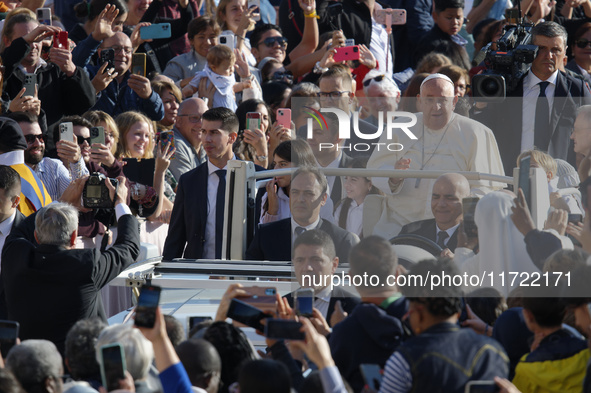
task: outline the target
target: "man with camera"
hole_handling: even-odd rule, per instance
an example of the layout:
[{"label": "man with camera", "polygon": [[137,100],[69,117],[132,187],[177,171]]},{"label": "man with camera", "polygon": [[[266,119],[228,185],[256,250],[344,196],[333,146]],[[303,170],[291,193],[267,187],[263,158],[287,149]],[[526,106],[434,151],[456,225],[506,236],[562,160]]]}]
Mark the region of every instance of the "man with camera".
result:
[{"label": "man with camera", "polygon": [[[23,221],[19,226],[15,227],[7,239],[2,254],[2,281],[5,290],[8,318],[20,323],[20,336],[22,340],[37,338],[47,339],[55,343],[62,353],[67,332],[79,319],[97,317],[106,321],[99,290],[137,259],[139,252],[139,224],[125,203],[128,191],[123,177],[119,177],[117,189],[108,180],[102,184],[113,203],[118,222],[118,235],[113,246],[103,253],[96,249],[74,249],[78,232],[78,212],[74,206],[66,203],[52,203]],[[72,201],[79,200],[84,180],[79,179],[65,192]]]},{"label": "man with camera", "polygon": [[512,175],[516,160],[521,152],[535,148],[548,153],[554,158],[565,160],[575,166],[575,153],[570,139],[578,108],[591,102],[591,93],[587,84],[583,80],[571,77],[563,72],[567,46],[567,31],[556,22],[542,22],[531,28],[532,44],[538,46],[538,51],[529,71],[520,79],[515,89],[508,91],[504,103],[490,104],[474,118],[491,127],[499,144],[502,159],[507,175]]}]

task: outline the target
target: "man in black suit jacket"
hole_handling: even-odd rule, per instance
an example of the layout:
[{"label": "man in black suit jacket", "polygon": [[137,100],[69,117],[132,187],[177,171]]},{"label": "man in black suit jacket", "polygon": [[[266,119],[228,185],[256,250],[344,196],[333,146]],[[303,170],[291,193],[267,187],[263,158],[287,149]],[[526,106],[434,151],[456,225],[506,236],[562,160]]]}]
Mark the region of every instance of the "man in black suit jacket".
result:
[{"label": "man in black suit jacket", "polygon": [[[337,302],[340,302],[339,313],[351,313],[354,307],[360,303],[359,297],[337,286],[332,287],[332,278],[339,264],[339,258],[335,250],[335,246],[330,235],[319,229],[307,231],[297,237],[294,243],[293,264],[296,277],[301,287],[314,289],[314,308],[318,309],[331,327],[331,320],[337,306]],[[291,306],[294,307],[294,293],[290,293],[285,296]],[[335,320],[335,324],[341,320]]]},{"label": "man in black suit jacket", "polygon": [[[34,339],[46,339],[53,342],[63,354],[66,333],[78,320],[96,317],[106,320],[100,295],[101,289],[136,260],[140,253],[139,224],[126,205],[127,193],[124,178],[120,177],[116,196],[114,187],[108,182],[111,198],[115,200],[115,210],[118,220],[118,236],[112,247],[102,253],[97,249],[75,249],[78,223],[78,212],[73,206],[62,203],[53,203],[27,218],[17,227],[13,229],[6,242],[2,254],[2,280],[4,285],[9,319],[20,323],[20,335],[21,340]],[[32,238],[37,239],[37,246]]]},{"label": "man in black suit jacket", "polygon": [[[223,201],[225,197],[225,174],[228,161],[235,159],[232,146],[237,137],[239,125],[237,116],[230,109],[221,107],[208,110],[203,114],[202,137],[202,144],[207,154],[208,160],[196,168],[184,174],[180,177],[167,238],[165,242],[162,259],[169,260],[174,258],[205,259],[221,258],[221,247],[223,222],[217,219],[222,217],[217,209],[218,205],[217,200]],[[219,174],[223,173],[223,181]]]},{"label": "man in black suit jacket", "polygon": [[407,234],[414,234],[422,236],[435,242],[440,245],[443,249],[448,248],[453,253],[457,245],[458,228],[463,216],[463,210],[462,199],[468,197],[470,193],[470,186],[468,181],[463,175],[455,173],[451,173],[440,176],[433,185],[431,203],[431,209],[435,218],[413,222],[404,226],[401,230],[400,235]]},{"label": "man in black suit jacket", "polygon": [[[481,114],[476,115],[475,119],[481,121],[493,130],[498,144],[506,174],[511,176],[518,156],[522,151],[535,148],[548,153],[555,158],[563,159],[575,166],[575,155],[570,138],[578,108],[583,105],[590,103],[591,93],[585,81],[570,76],[561,71],[566,53],[566,44],[567,40],[566,29],[554,22],[544,22],[535,26],[531,31],[533,44],[538,46],[538,55],[533,61],[531,69],[520,81],[515,90],[510,92],[504,102],[497,104],[489,104]],[[538,102],[544,105],[542,113],[547,113],[549,118],[545,125],[536,124],[536,108]],[[547,97],[543,100],[541,94]],[[547,111],[545,105],[550,105]]]},{"label": "man in black suit jacket", "polygon": [[290,209],[293,217],[266,224],[261,225],[246,253],[246,260],[290,261],[292,256],[292,242],[303,232],[314,229],[321,229],[331,237],[337,250],[337,255],[342,263],[348,263],[348,254],[352,246],[356,244],[359,240],[356,235],[344,230],[336,225],[320,218],[320,209],[327,201],[327,179],[316,167],[302,167],[293,174],[290,189]]}]

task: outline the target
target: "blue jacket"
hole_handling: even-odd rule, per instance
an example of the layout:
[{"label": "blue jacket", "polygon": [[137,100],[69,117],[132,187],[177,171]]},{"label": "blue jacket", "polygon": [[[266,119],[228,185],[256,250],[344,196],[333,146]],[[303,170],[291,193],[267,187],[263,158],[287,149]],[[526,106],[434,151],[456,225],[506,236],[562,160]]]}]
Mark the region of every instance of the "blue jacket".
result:
[{"label": "blue jacket", "polygon": [[444,322],[431,327],[420,334],[402,343],[397,350],[404,358],[408,364],[412,374],[412,392],[428,392],[463,393],[467,382],[473,380],[492,380],[496,375],[506,379],[508,372],[508,358],[505,352],[497,342],[491,338],[476,334],[472,329],[458,327],[458,325]]},{"label": "blue jacket", "polygon": [[[128,87],[127,82],[131,74],[128,70],[120,84],[115,79],[101,92],[97,96],[97,101],[91,110],[100,110],[110,114],[113,118],[121,113],[132,110],[138,111],[143,113],[149,118],[154,121],[159,121],[163,119],[164,115],[164,109],[162,101],[159,95],[153,91],[151,95],[148,99],[141,99],[132,89]],[[85,67],[89,74],[91,81],[98,72],[99,66],[91,66],[89,65]]]}]

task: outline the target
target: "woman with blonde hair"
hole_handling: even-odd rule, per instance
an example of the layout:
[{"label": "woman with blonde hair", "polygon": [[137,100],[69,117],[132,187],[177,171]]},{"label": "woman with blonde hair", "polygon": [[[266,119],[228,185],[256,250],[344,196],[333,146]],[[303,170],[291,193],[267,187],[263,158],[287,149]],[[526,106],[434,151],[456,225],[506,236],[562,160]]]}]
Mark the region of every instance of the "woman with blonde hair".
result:
[{"label": "woman with blonde hair", "polygon": [[220,35],[234,34],[235,46],[245,57],[249,65],[256,66],[256,60],[251,52],[251,44],[249,39],[245,37],[248,32],[254,29],[256,22],[253,15],[260,10],[253,8],[249,10],[247,6],[247,0],[220,0],[215,13],[216,21],[223,31]]},{"label": "woman with blonde hair", "polygon": [[[136,210],[138,215],[153,220],[158,219],[163,211],[172,210],[172,203],[164,195],[166,185],[165,178],[165,173],[170,163],[170,158],[175,150],[168,144],[164,146],[158,145],[157,152],[153,182],[153,186],[149,186],[131,182],[130,192],[131,198],[130,207]],[[115,119],[120,133],[120,137],[116,152],[117,159],[122,160],[126,158],[149,159],[154,157],[153,153],[155,140],[154,123],[144,115],[138,112],[129,111],[121,114]]]}]

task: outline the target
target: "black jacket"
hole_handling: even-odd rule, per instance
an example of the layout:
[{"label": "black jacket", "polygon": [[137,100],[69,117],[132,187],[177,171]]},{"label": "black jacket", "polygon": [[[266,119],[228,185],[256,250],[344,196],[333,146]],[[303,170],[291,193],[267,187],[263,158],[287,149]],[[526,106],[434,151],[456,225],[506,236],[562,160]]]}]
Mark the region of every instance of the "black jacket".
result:
[{"label": "black jacket", "polygon": [[[453,42],[450,35],[444,32],[436,25],[434,25],[431,30],[420,39],[419,43],[414,52],[413,57],[413,67],[414,69],[424,56],[431,52],[442,53],[452,58],[452,62],[455,61],[455,63],[462,62],[463,64],[455,64],[466,69],[470,69],[470,60],[466,51],[463,47]],[[450,56],[453,52],[456,56]]]},{"label": "black jacket", "polygon": [[332,356],[343,378],[348,381],[355,392],[362,391],[364,382],[359,366],[363,364],[377,364],[383,369],[387,360],[400,344],[404,340],[410,336],[410,332],[401,321],[402,317],[408,312],[408,302],[406,298],[400,297],[385,310],[371,303],[360,303],[347,318],[335,326],[329,339]]},{"label": "black jacket", "polygon": [[[56,122],[64,115],[81,115],[95,104],[95,90],[86,72],[77,66],[74,75],[67,77],[55,63],[49,63],[37,70],[38,97],[41,101],[41,105],[47,116],[47,124],[50,125]],[[23,38],[18,38],[12,42],[10,46],[6,48],[2,54],[3,63],[6,68],[5,73],[6,77],[5,90],[12,99],[19,93],[23,86],[24,80],[24,73],[16,66],[27,53],[31,49]]]},{"label": "black jacket", "polygon": [[[332,327],[330,320],[336,306],[336,302],[340,300],[342,309],[350,315],[356,307],[360,304],[360,298],[356,295],[338,286],[333,288],[330,300],[326,319],[330,327]],[[294,307],[294,297],[293,293],[287,293],[284,297],[292,308]]]},{"label": "black jacket", "polygon": [[[435,242],[437,242],[437,230],[436,223],[435,219],[428,219],[410,223],[404,226],[400,231],[400,235],[407,234],[414,234],[422,236]],[[458,232],[457,227],[453,234],[449,239],[445,247],[450,249],[454,253],[457,246],[457,240]]]},{"label": "black jacket", "polygon": [[38,246],[31,241],[36,213],[24,220],[19,226],[15,227],[7,239],[2,254],[2,280],[4,285],[9,319],[20,323],[20,332],[19,336],[22,340],[33,339],[46,339],[54,343],[63,354],[66,333],[80,319],[99,317],[106,321],[99,290],[137,259],[140,251],[139,230],[138,220],[131,215],[123,215],[118,222],[118,235],[113,247],[102,253],[97,249],[66,249],[60,246],[43,244]]},{"label": "black jacket", "polygon": [[[256,233],[252,242],[246,252],[246,260],[291,261],[291,249],[292,243],[291,218],[281,220],[261,225]],[[320,219],[316,229],[320,229],[326,232],[333,240],[337,255],[340,264],[347,263],[350,250],[359,241],[356,235],[349,232],[326,220]]]}]

